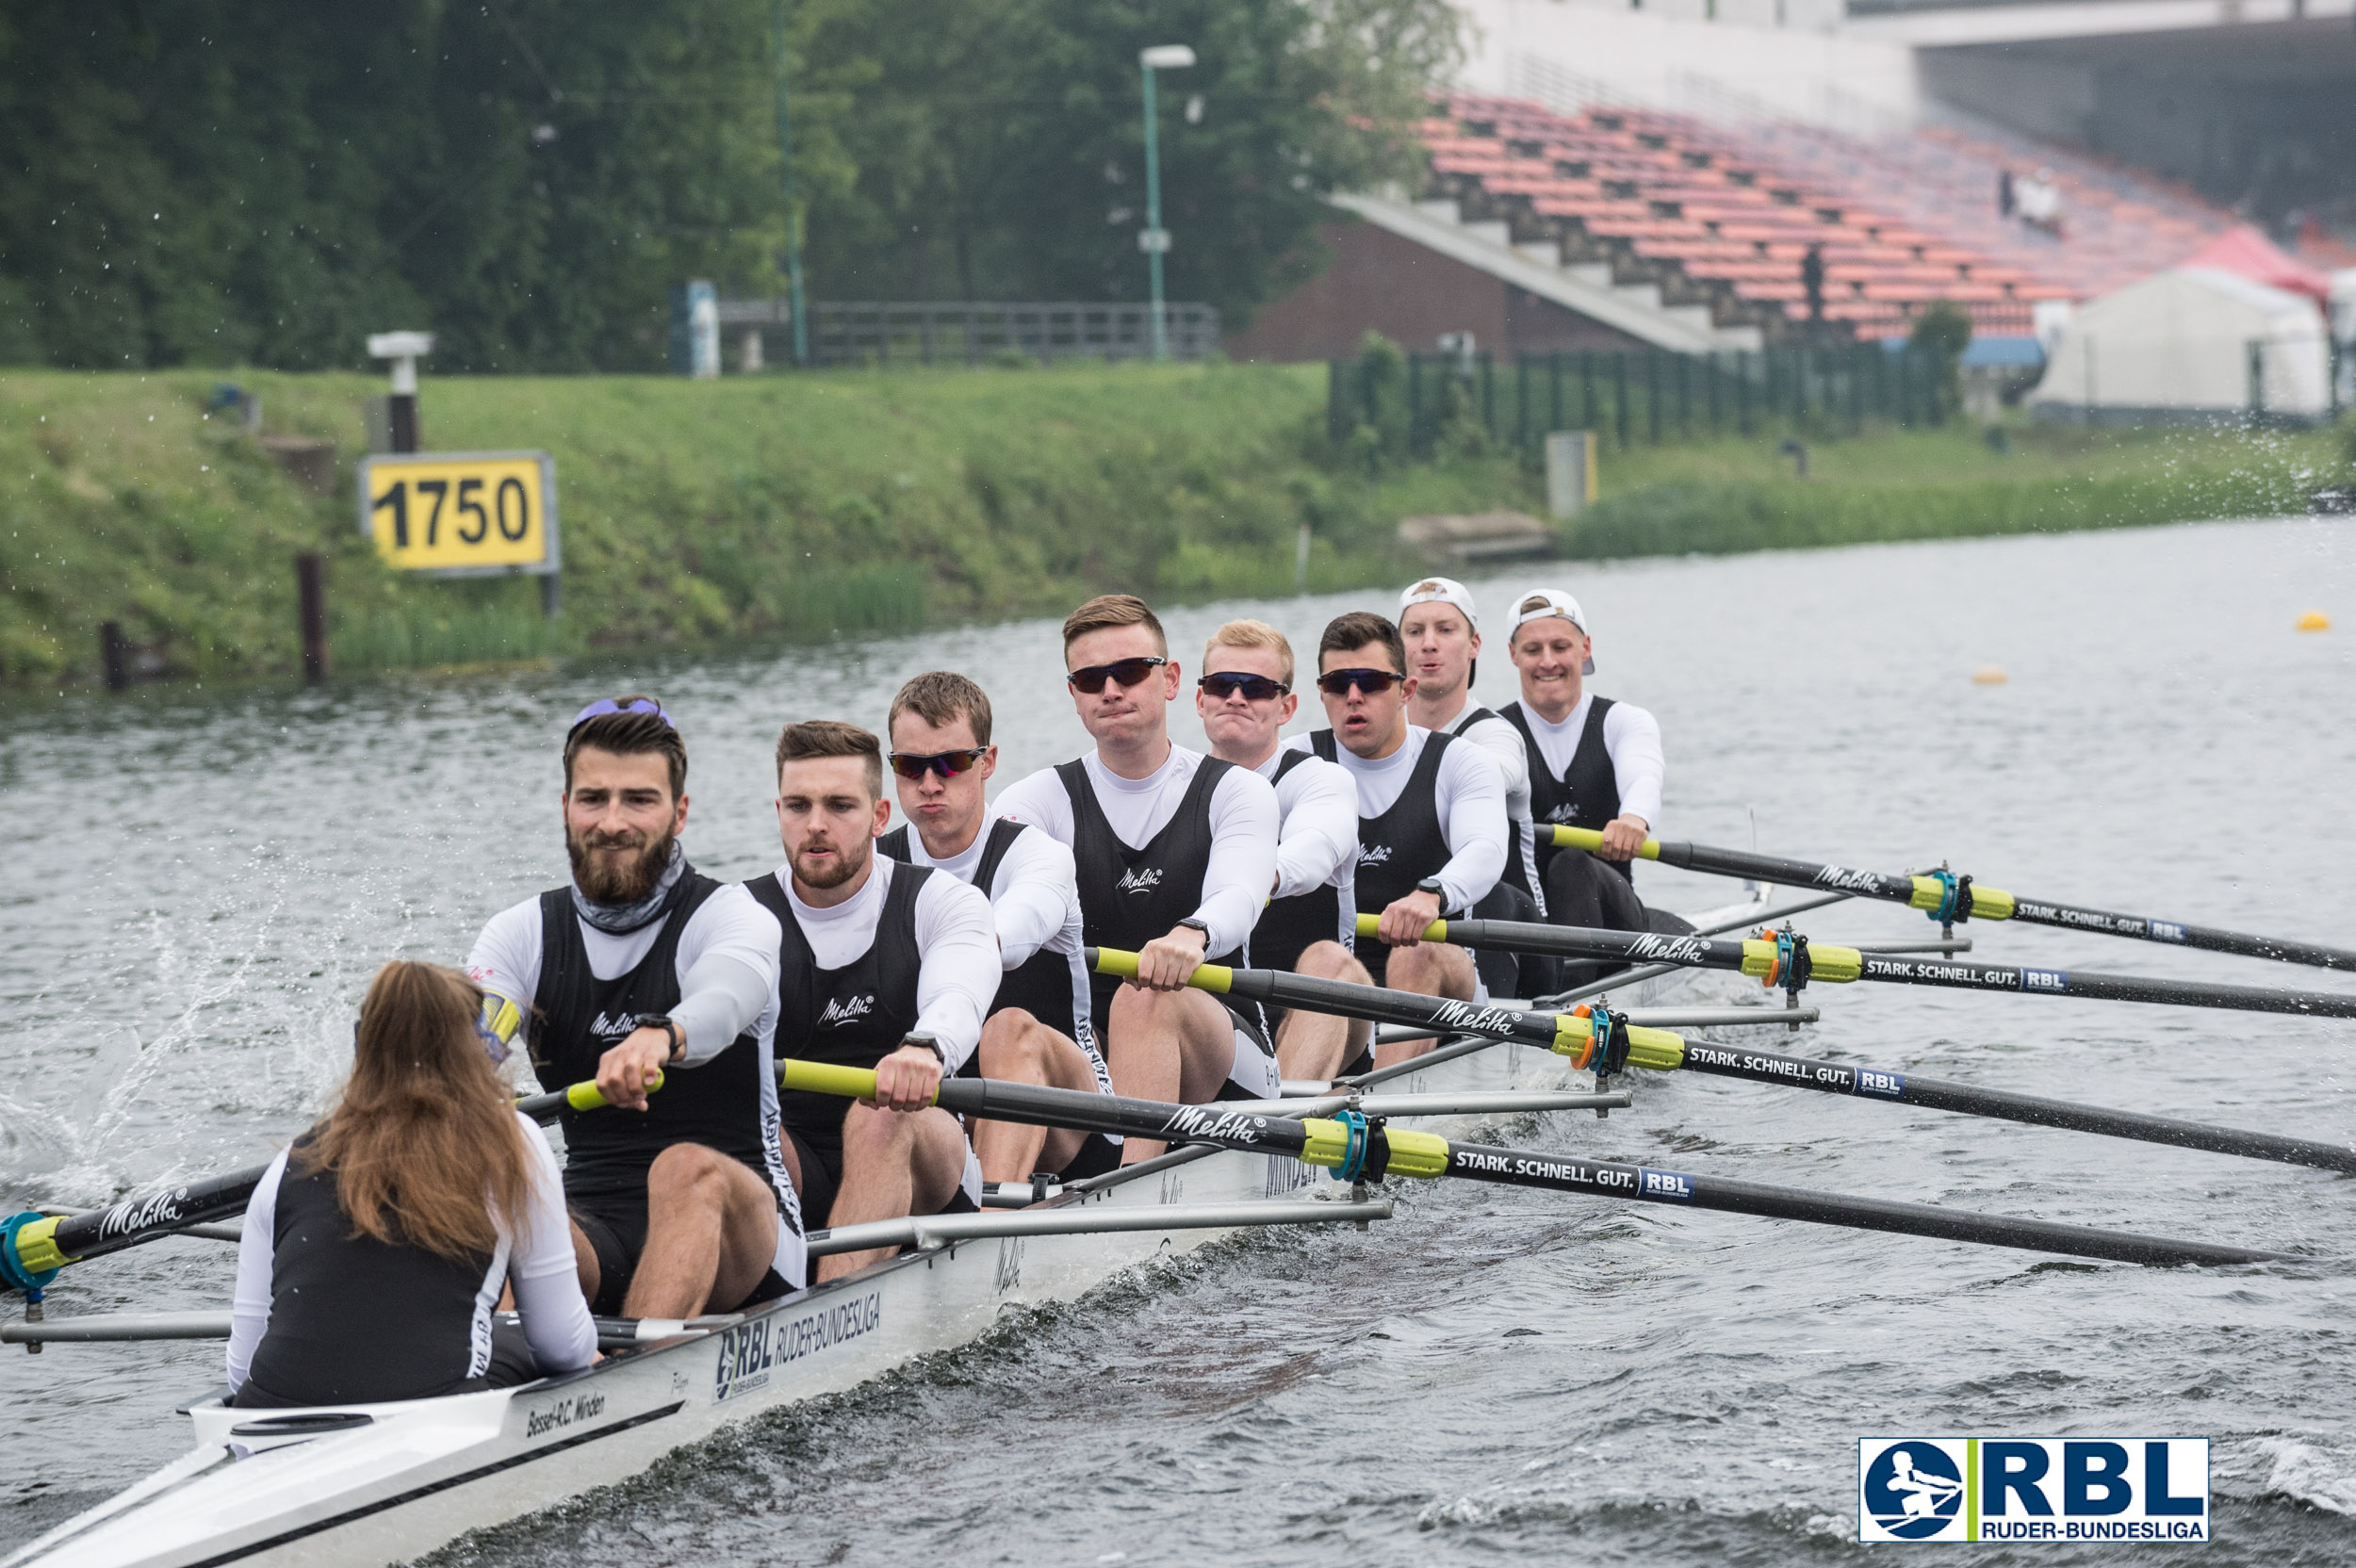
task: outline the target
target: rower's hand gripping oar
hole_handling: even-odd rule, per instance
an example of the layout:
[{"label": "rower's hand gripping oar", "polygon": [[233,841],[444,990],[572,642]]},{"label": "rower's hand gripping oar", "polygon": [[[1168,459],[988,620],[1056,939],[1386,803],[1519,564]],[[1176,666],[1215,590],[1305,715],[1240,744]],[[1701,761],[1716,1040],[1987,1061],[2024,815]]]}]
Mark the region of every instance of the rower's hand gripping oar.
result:
[{"label": "rower's hand gripping oar", "polygon": [[[1376,1181],[1387,1176],[1458,1177],[1504,1184],[1641,1200],[2144,1264],[2242,1264],[2281,1259],[2282,1253],[1715,1178],[1611,1162],[1452,1142],[1429,1133],[1386,1127],[1381,1119],[1348,1111],[1336,1118],[1288,1118],[1234,1105],[1186,1105],[990,1080],[943,1079],[933,1102],[958,1115],[1286,1156],[1331,1170],[1342,1182]],[[874,1070],[788,1059],[778,1065],[784,1088],[871,1100],[876,1088]]]},{"label": "rower's hand gripping oar", "polygon": [[[2038,900],[1996,889],[1942,869],[1929,874],[1879,874],[1693,843],[1645,839],[1637,858],[1706,873],[1834,890],[1901,904],[1922,912],[1944,928],[1973,919],[2033,923],[2338,970],[2356,970],[2355,951]],[[1552,845],[1595,852],[1602,841],[1600,831],[1570,826],[1552,826]]]},{"label": "rower's hand gripping oar", "polygon": [[[188,1226],[241,1215],[269,1168],[267,1163],[82,1214],[56,1217],[27,1211],[0,1221],[0,1285],[23,1293],[31,1303],[62,1267],[173,1233]],[[553,1120],[562,1111],[587,1112],[608,1104],[593,1080],[515,1101],[515,1109],[539,1122]],[[648,1083],[649,1092],[662,1086],[659,1071]]]}]

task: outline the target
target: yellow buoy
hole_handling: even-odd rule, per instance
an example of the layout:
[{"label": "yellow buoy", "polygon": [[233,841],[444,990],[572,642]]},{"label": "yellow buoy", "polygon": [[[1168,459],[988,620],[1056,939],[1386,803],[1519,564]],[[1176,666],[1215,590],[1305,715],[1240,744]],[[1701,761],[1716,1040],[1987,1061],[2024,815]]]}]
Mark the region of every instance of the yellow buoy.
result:
[{"label": "yellow buoy", "polygon": [[2330,629],[2330,620],[2321,611],[2309,611],[2301,615],[2297,623],[2297,629],[2300,631],[2322,631]]},{"label": "yellow buoy", "polygon": [[2006,683],[2008,679],[2006,673],[1999,666],[1990,664],[1981,666],[1973,672],[1972,678],[1974,684],[1993,686]]}]

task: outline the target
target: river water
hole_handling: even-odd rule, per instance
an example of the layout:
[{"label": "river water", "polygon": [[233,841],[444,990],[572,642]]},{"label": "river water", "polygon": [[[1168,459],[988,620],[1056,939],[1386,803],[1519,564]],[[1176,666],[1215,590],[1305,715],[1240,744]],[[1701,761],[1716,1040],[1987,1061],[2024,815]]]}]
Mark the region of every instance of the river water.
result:
[{"label": "river water", "polygon": [[[1309,1561],[1757,1563],[1846,1560],[1855,1546],[1855,1438],[1873,1434],[2200,1434],[2215,1438],[2217,1561],[2340,1564],[2356,1558],[2356,1269],[2326,1261],[2204,1272],[2086,1266],[1956,1245],[1486,1187],[1424,1187],[1372,1233],[1230,1241],[855,1392],[777,1415],[589,1503],[459,1544],[449,1560],[497,1564]],[[897,681],[924,667],[965,668],[993,692],[1006,782],[1086,744],[1058,683],[1054,623],[1031,622],[812,648],[575,664],[553,673],[222,694],[179,691],[17,710],[0,741],[0,798],[14,827],[0,1000],[12,1069],[0,1086],[0,1195],[85,1202],[255,1160],[303,1126],[335,1086],[367,977],[396,954],[457,962],[490,912],[564,878],[556,748],[572,710],[617,689],[660,691],[694,747],[689,851],[706,872],[741,878],[776,861],[769,752],[781,721],[828,714],[877,725]],[[2356,760],[2356,545],[2344,523],[2292,520],[1521,572],[1477,585],[1493,613],[1533,580],[1567,583],[1595,618],[1599,691],[1652,707],[1668,735],[1667,836],[1890,869],[1946,859],[2016,891],[2349,945]],[[2356,1186],[2329,1174],[1699,1077],[1643,1078],[1634,1112],[1510,1124],[1511,1141],[1774,1182],[2356,1256]],[[1824,1023],[1759,1043],[2019,1090],[2343,1141],[2356,1125],[2356,1023],[2040,998],[1820,987]],[[22,1532],[128,1482],[184,1446],[171,1405],[218,1380],[218,1344],[0,1353],[0,1518]],[[232,1249],[178,1239],[68,1272],[52,1314],[225,1305]],[[2299,986],[2333,975],[2059,931],[1972,926],[1985,959]],[[1381,595],[1189,608],[1169,617],[1179,659],[1229,614],[1261,614],[1310,647],[1326,617]],[[1935,935],[1922,918],[1880,904],[1805,917],[1823,939]],[[1726,903],[1726,883],[1647,867],[1643,890],[1672,908]],[[1988,1547],[1987,1560],[2117,1560],[2128,1548]],[[1481,676],[1485,701],[1513,694],[1501,649]],[[2296,633],[2312,607],[2341,629]]]}]

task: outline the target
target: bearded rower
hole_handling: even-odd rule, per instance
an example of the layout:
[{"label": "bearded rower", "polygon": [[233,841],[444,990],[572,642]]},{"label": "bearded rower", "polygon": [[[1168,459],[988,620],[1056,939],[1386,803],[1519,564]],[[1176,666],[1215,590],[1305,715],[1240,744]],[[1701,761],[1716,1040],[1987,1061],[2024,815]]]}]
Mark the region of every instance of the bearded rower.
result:
[{"label": "bearded rower", "polygon": [[635,695],[593,703],[577,716],[564,743],[563,813],[572,882],[497,914],[475,940],[468,975],[486,993],[485,1021],[499,1037],[524,1039],[542,1088],[555,1090],[591,1076],[614,1111],[560,1113],[566,1149],[564,1185],[581,1288],[597,1313],[679,1319],[772,1298],[801,1285],[806,1265],[800,1209],[777,1137],[777,1102],[772,1053],[779,934],[775,921],[742,889],[696,874],[677,841],[688,819],[686,746],[672,720],[654,698]]},{"label": "bearded rower", "polygon": [[[1294,655],[1288,641],[1274,628],[1257,620],[1237,620],[1219,626],[1207,644],[1195,703],[1214,757],[1255,772],[1276,788],[1280,816],[1277,869],[1269,901],[1252,932],[1249,950],[1252,966],[1365,985],[1371,977],[1353,954],[1356,911],[1354,882],[1358,842],[1356,785],[1343,767],[1304,751],[1281,749],[1280,730],[1297,712]],[[1286,1079],[1325,1080],[1371,1066],[1367,1054],[1372,1025],[1326,1014],[1270,1008],[1279,1070]]]},{"label": "bearded rower", "polygon": [[1540,847],[1539,863],[1549,919],[1567,925],[1623,930],[1647,930],[1651,920],[1633,890],[1632,861],[1659,817],[1665,767],[1660,727],[1650,711],[1586,691],[1583,678],[1595,673],[1592,638],[1578,600],[1558,590],[1537,590],[1515,601],[1509,650],[1519,676],[1521,699],[1501,710],[1527,744],[1535,820],[1601,830],[1602,844],[1595,856],[1575,848]]},{"label": "bearded rower", "polygon": [[[894,696],[887,717],[897,795],[906,822],[876,841],[885,856],[941,873],[979,890],[990,899],[1003,973],[977,1047],[961,1070],[981,1077],[1086,1091],[1111,1092],[1110,1073],[1095,1045],[1090,981],[1083,957],[1082,918],[1072,854],[1065,844],[1023,824],[989,817],[984,791],[998,763],[990,700],[980,686],[960,674],[936,670],[910,678]],[[1118,1165],[1120,1140],[1020,1123],[976,1120],[971,1137],[986,1182],[1016,1184],[1039,1171],[1075,1177],[1100,1173]]]},{"label": "bearded rower", "polygon": [[1507,864],[1499,885],[1519,890],[1530,902],[1524,906],[1496,909],[1496,918],[1525,920],[1543,918],[1546,912],[1531,808],[1531,781],[1528,748],[1519,730],[1495,711],[1471,698],[1481,645],[1473,596],[1461,582],[1442,577],[1429,577],[1410,585],[1399,596],[1399,628],[1416,687],[1407,705],[1408,723],[1434,731],[1457,735],[1481,747],[1498,766],[1504,781],[1506,808],[1512,834]]},{"label": "bearded rower", "polygon": [[[875,735],[845,722],[822,720],[787,725],[777,745],[778,819],[786,864],[745,887],[774,915],[781,934],[777,1032],[789,1055],[876,1071],[873,1102],[795,1090],[782,1097],[788,1156],[812,1221],[832,1227],[978,1207],[980,1171],[957,1119],[931,1104],[941,1078],[961,1067],[975,1050],[1000,976],[998,945],[988,899],[960,880],[874,852],[892,812],[882,793],[882,748]],[[816,1281],[835,1279],[891,1254],[888,1248],[821,1258]]]},{"label": "bearded rower", "polygon": [[[1474,1001],[1480,981],[1469,951],[1420,939],[1432,921],[1475,906],[1494,888],[1506,864],[1507,839],[1503,779],[1485,752],[1466,740],[1409,725],[1405,710],[1415,692],[1398,629],[1381,615],[1357,611],[1333,619],[1319,639],[1319,693],[1333,727],[1287,743],[1341,764],[1355,781],[1360,821],[1355,895],[1360,911],[1380,911],[1379,942],[1360,942],[1357,955],[1379,985],[1427,995]],[[1378,1067],[1408,1059],[1432,1048],[1429,1040],[1381,1045],[1374,1054]]]},{"label": "bearded rower", "polygon": [[[1067,619],[1063,631],[1068,687],[1096,747],[1081,759],[1031,775],[999,797],[1000,814],[1042,829],[1073,849],[1087,944],[1137,952],[1135,982],[1092,975],[1092,1016],[1117,1093],[1163,1102],[1275,1097],[1281,1083],[1258,1019],[1185,983],[1203,961],[1238,964],[1276,874],[1279,815],[1274,789],[1251,771],[1170,743],[1167,710],[1180,689],[1181,672],[1153,612],[1134,596],[1111,595],[1088,601]],[[1123,1146],[1124,1165],[1161,1154],[1161,1142],[1130,1137]]]}]

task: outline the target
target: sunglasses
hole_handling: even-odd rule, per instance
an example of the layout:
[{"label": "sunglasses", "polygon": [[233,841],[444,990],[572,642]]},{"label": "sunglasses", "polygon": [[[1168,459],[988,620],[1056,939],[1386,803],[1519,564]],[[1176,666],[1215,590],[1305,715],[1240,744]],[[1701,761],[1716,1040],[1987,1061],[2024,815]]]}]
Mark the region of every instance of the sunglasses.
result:
[{"label": "sunglasses", "polygon": [[987,745],[935,754],[913,754],[893,752],[889,757],[894,774],[910,780],[921,780],[928,771],[939,773],[944,779],[970,771],[988,751]]},{"label": "sunglasses", "polygon": [[574,717],[570,728],[576,729],[582,724],[595,717],[630,713],[650,715],[659,719],[667,727],[676,729],[675,724],[656,699],[641,696],[621,702],[609,698],[597,701],[584,708]]},{"label": "sunglasses", "polygon": [[1144,683],[1153,671],[1166,664],[1167,659],[1160,657],[1132,657],[1102,665],[1085,667],[1070,671],[1066,677],[1071,685],[1083,694],[1093,694],[1102,693],[1108,678],[1125,689]]},{"label": "sunglasses", "polygon": [[1319,676],[1317,684],[1320,691],[1330,695],[1346,696],[1354,685],[1363,694],[1371,695],[1384,694],[1404,678],[1391,670],[1354,668],[1327,671]]},{"label": "sunglasses", "polygon": [[1289,693],[1290,687],[1270,678],[1255,674],[1222,672],[1204,675],[1198,679],[1198,686],[1214,699],[1223,700],[1239,692],[1250,701],[1271,701]]}]

